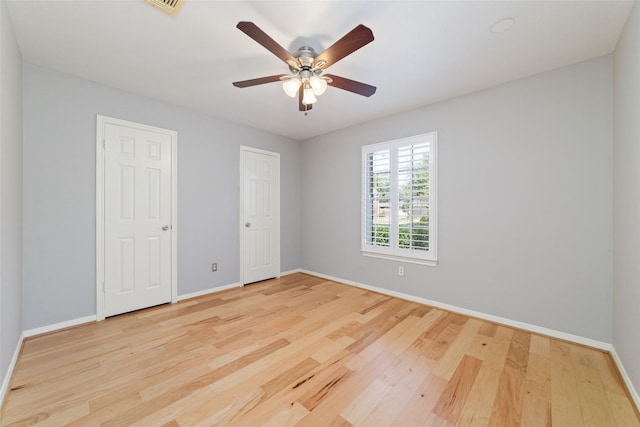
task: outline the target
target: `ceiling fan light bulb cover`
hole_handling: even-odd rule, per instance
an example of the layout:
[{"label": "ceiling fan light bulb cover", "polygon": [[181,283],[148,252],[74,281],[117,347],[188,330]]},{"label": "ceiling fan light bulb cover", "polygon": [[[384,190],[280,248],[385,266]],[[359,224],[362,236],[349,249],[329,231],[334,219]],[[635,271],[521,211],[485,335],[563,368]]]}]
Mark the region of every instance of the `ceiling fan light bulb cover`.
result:
[{"label": "ceiling fan light bulb cover", "polygon": [[301,84],[300,80],[297,78],[293,78],[286,80],[283,84],[283,88],[286,94],[290,97],[295,97]]},{"label": "ceiling fan light bulb cover", "polygon": [[327,88],[327,81],[324,79],[316,76],[312,76],[310,80],[310,84],[313,90],[313,93],[318,96],[322,95],[326,90]]},{"label": "ceiling fan light bulb cover", "polygon": [[302,104],[307,105],[315,103],[317,100],[315,96],[311,87],[308,87],[304,89]]}]

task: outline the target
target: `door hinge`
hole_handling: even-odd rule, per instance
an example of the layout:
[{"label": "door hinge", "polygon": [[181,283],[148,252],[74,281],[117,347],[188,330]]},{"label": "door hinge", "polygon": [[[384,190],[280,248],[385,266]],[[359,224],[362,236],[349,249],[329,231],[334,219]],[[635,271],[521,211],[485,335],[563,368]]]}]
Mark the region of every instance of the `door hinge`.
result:
[{"label": "door hinge", "polygon": [[106,139],[103,139],[103,149],[106,149]]},{"label": "door hinge", "polygon": [[106,293],[106,289],[105,282],[103,282],[102,285],[102,292],[105,293]]}]

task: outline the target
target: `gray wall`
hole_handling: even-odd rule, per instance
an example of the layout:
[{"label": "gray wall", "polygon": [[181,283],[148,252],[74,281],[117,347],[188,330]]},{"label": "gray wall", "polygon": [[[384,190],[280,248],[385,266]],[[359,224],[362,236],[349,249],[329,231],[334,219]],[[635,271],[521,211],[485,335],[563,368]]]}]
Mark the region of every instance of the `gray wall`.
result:
[{"label": "gray wall", "polygon": [[0,0],[0,384],[4,382],[9,364],[18,344],[23,329],[22,324],[22,169],[22,59],[15,40],[5,1]]},{"label": "gray wall", "polygon": [[[612,329],[612,268],[611,251],[612,145],[611,136],[612,86],[612,58],[608,56],[589,61],[307,140],[303,144],[303,176],[302,265],[304,269],[594,339],[611,343]],[[364,257],[360,254],[361,146],[435,130],[439,132],[439,266],[433,267],[404,263],[405,276],[397,276],[399,262]]]},{"label": "gray wall", "polygon": [[640,145],[640,43],[640,5],[636,2],[619,41],[614,58],[614,90],[613,201],[614,224],[613,245],[614,262],[613,267],[613,344],[636,390],[640,393],[640,342],[638,328],[640,324]]},{"label": "gray wall", "polygon": [[[239,282],[239,145],[246,145],[281,153],[281,216],[282,220],[281,265],[283,271],[298,268],[301,264],[299,243],[300,225],[300,144],[295,141],[168,105],[29,64],[24,64],[24,109],[25,113],[24,182],[24,329],[30,329],[95,314],[95,138],[97,114],[175,130],[178,135],[178,294],[182,295]],[[210,271],[211,262],[217,262],[219,269],[215,274]]]}]

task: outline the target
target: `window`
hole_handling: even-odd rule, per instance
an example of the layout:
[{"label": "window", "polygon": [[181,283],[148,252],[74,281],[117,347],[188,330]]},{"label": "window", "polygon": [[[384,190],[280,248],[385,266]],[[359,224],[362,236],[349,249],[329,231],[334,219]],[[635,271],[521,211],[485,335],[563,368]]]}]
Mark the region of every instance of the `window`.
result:
[{"label": "window", "polygon": [[437,132],[430,133],[363,147],[363,178],[362,243],[361,250],[364,255],[432,265],[436,265],[437,257]]}]

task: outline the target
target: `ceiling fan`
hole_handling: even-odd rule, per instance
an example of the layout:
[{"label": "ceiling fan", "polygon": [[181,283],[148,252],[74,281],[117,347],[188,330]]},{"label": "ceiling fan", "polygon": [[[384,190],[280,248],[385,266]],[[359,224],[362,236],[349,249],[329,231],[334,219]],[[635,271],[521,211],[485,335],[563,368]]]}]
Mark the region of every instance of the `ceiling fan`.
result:
[{"label": "ceiling fan", "polygon": [[376,92],[377,87],[335,75],[322,75],[325,69],[374,40],[373,32],[365,25],[358,25],[352,30],[320,54],[317,54],[310,46],[304,46],[292,55],[252,22],[240,21],[236,27],[249,36],[283,61],[289,66],[290,74],[281,74],[234,82],[234,86],[242,88],[273,82],[282,81],[284,91],[291,97],[298,95],[299,105],[299,110],[306,113],[317,100],[316,96],[321,95],[326,89],[328,85],[368,97]]}]

